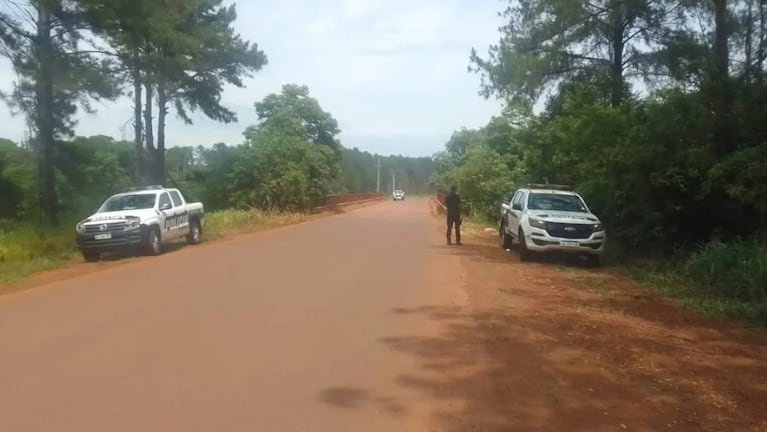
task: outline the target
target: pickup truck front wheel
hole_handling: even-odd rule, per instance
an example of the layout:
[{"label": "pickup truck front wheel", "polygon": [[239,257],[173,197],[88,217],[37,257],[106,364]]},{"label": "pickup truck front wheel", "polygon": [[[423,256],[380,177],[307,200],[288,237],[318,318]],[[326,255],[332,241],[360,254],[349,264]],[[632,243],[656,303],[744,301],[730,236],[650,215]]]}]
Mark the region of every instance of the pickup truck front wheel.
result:
[{"label": "pickup truck front wheel", "polygon": [[201,234],[202,230],[198,221],[190,221],[189,230],[187,237],[187,241],[189,244],[196,245],[201,243]]},{"label": "pickup truck front wheel", "polygon": [[148,233],[146,242],[145,246],[145,250],[148,255],[154,255],[152,256],[160,255],[162,251],[161,240],[159,230],[156,228],[152,228]]},{"label": "pickup truck front wheel", "polygon": [[89,263],[98,262],[100,259],[100,253],[98,252],[88,251],[84,251],[83,250],[82,255],[85,261]]},{"label": "pickup truck front wheel", "polygon": [[523,231],[520,227],[518,234],[519,244],[519,252],[521,261],[531,261],[531,251],[527,247],[526,239]]}]

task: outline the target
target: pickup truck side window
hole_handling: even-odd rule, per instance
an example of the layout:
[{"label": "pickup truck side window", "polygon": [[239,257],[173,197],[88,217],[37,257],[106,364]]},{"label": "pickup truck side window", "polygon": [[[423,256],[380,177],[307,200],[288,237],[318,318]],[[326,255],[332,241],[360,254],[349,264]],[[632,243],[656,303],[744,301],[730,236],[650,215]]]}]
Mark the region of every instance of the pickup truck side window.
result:
[{"label": "pickup truck side window", "polygon": [[521,196],[524,194],[520,191],[517,191],[512,200],[512,209],[518,210],[521,209],[520,202]]},{"label": "pickup truck side window", "polygon": [[173,207],[177,207],[181,206],[183,201],[182,200],[178,191],[170,191],[170,195],[173,202]]},{"label": "pickup truck side window", "polygon": [[170,205],[171,203],[168,193],[163,193],[160,197],[158,205],[160,209],[161,207],[162,209],[163,205]]},{"label": "pickup truck side window", "polygon": [[527,193],[525,192],[521,192],[520,195],[518,205],[518,210],[524,210],[525,205],[527,200]]}]

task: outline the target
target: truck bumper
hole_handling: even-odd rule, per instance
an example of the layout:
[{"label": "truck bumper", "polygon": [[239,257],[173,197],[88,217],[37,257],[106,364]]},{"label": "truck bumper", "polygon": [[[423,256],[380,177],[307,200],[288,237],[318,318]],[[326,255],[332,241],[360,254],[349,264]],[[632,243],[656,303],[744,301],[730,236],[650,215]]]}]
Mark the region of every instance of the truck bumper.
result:
[{"label": "truck bumper", "polygon": [[126,231],[118,231],[110,232],[111,238],[107,239],[95,239],[96,234],[76,234],[76,240],[77,246],[80,251],[99,252],[106,252],[131,248],[138,247],[144,244],[147,240],[148,229],[145,225],[138,228]]},{"label": "truck bumper", "polygon": [[550,236],[545,230],[538,229],[534,229],[531,233],[525,235],[525,238],[528,250],[535,252],[545,252],[568,253],[586,255],[601,255],[604,250],[606,240],[606,236],[604,232],[595,233],[588,239],[574,239],[558,238]]}]

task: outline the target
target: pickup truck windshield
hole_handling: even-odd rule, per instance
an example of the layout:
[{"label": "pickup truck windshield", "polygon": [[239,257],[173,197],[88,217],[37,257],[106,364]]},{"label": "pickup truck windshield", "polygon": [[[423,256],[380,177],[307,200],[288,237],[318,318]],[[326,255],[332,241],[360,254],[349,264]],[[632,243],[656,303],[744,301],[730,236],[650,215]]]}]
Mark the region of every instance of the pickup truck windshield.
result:
[{"label": "pickup truck windshield", "polygon": [[528,209],[533,210],[561,211],[576,212],[587,212],[585,205],[579,197],[572,195],[562,195],[550,194],[532,193],[529,198],[528,203]]},{"label": "pickup truck windshield", "polygon": [[150,209],[154,207],[157,196],[157,194],[132,194],[130,195],[123,195],[112,197],[106,201],[99,211],[100,213],[105,212],[125,211],[129,210]]}]

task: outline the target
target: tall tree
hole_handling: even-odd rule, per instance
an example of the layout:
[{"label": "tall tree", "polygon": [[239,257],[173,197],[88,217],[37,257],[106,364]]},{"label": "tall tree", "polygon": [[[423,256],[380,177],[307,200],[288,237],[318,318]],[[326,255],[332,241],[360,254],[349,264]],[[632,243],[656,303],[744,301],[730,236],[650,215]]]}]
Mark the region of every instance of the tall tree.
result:
[{"label": "tall tree", "polygon": [[590,76],[598,82],[605,83],[604,89],[614,107],[621,105],[627,94],[627,79],[643,76],[647,69],[648,54],[656,47],[659,33],[665,21],[673,18],[678,7],[669,0],[609,0],[587,1],[559,0],[532,0],[512,3],[502,15],[509,21],[501,28],[502,36],[499,44],[492,46],[487,59],[480,57],[475,50],[471,54],[472,70],[483,73],[483,92],[486,96],[497,95],[528,109],[557,84],[577,76]]},{"label": "tall tree", "polygon": [[336,119],[329,113],[323,110],[318,101],[310,96],[308,87],[291,84],[283,85],[280,94],[271,94],[255,104],[260,126],[265,127],[274,127],[285,130],[294,129],[303,135],[306,140],[314,144],[326,146],[332,150],[339,160],[341,156],[341,145],[337,137],[340,132]]},{"label": "tall tree", "polygon": [[235,5],[223,6],[223,0],[195,0],[172,4],[177,8],[169,25],[169,31],[156,39],[154,46],[157,59],[152,82],[156,87],[158,100],[157,151],[155,179],[163,180],[165,176],[165,137],[166,117],[169,105],[173,105],[178,116],[188,124],[192,123],[189,112],[201,111],[207,117],[217,121],[229,123],[237,120],[236,113],[221,104],[221,95],[226,84],[240,88],[244,87],[243,78],[249,77],[267,64],[267,57],[255,44],[244,40],[232,29],[237,16]]},{"label": "tall tree", "polygon": [[221,95],[226,84],[243,87],[243,79],[262,68],[267,62],[266,56],[256,44],[245,41],[234,31],[233,24],[237,17],[235,5],[225,6],[223,0],[79,0],[88,7],[89,15],[103,37],[114,46],[133,86],[135,136],[137,152],[144,154],[143,163],[137,158],[137,180],[142,181],[165,182],[166,120],[170,107],[174,108],[177,115],[189,125],[192,121],[189,113],[199,111],[209,118],[224,122],[236,121],[236,114],[221,104]]},{"label": "tall tree", "polygon": [[86,46],[83,33],[87,28],[80,10],[74,2],[63,0],[43,0],[20,2],[4,0],[7,8],[0,12],[0,39],[2,46],[0,53],[10,59],[18,77],[12,92],[2,97],[18,112],[26,114],[36,136],[35,140],[38,157],[39,179],[39,200],[41,221],[46,224],[58,224],[58,202],[54,161],[57,141],[73,134],[74,121],[72,117],[76,113],[78,105],[89,111],[88,98],[116,97],[114,85],[109,79],[109,63],[93,55],[93,50]]}]

